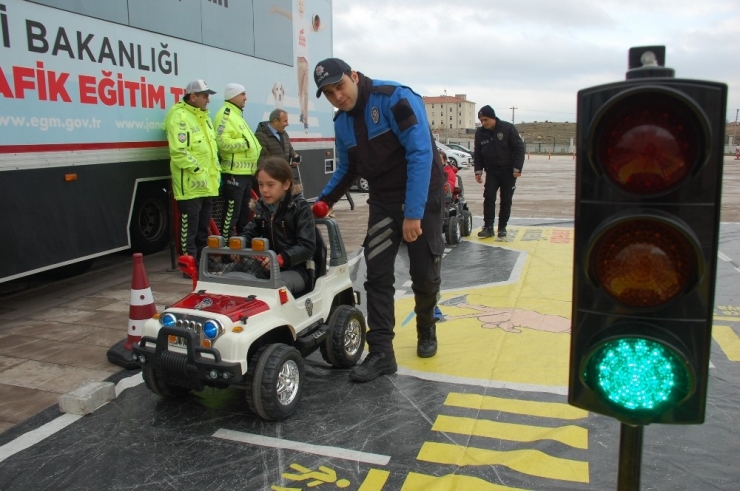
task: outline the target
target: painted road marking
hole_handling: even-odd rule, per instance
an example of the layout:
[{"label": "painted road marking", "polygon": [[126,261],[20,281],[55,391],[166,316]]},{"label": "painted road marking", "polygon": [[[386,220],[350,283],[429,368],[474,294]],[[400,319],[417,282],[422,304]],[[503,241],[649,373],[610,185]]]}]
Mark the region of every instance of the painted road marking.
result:
[{"label": "painted road marking", "polygon": [[740,361],[740,340],[732,328],[729,326],[714,325],[712,331],[712,336],[730,361]]},{"label": "painted road marking", "polygon": [[[524,491],[523,489],[493,484],[476,477],[453,474],[444,475],[439,477],[410,472],[407,477],[401,490],[402,491],[433,490],[464,490],[487,491]],[[360,491],[364,491],[361,487]]]},{"label": "painted road marking", "polygon": [[460,466],[479,466],[502,465],[518,472],[544,478],[586,483],[589,483],[589,466],[588,462],[579,461],[554,457],[538,450],[528,449],[505,451],[490,450],[445,443],[425,442],[422,447],[417,457],[418,460],[438,464]]},{"label": "painted road marking", "polygon": [[588,449],[588,431],[584,428],[573,425],[569,425],[558,427],[542,427],[471,418],[439,415],[431,429],[435,431],[488,438],[493,438],[517,442],[531,442],[543,440],[553,440],[575,448]]},{"label": "painted road marking", "polygon": [[[34,430],[28,432],[5,444],[0,447],[0,462],[40,442],[59,431],[65,428],[82,417],[82,415],[64,414]],[[129,388],[134,387],[144,382],[143,378],[141,374],[137,374],[123,379],[118,382],[115,387],[116,398],[125,390]]]},{"label": "painted road marking", "polygon": [[480,410],[488,410],[501,411],[509,413],[552,418],[573,420],[585,418],[589,415],[587,411],[563,403],[530,401],[517,399],[507,399],[476,394],[449,393],[444,405]]},{"label": "painted road marking", "polygon": [[360,487],[357,491],[381,491],[383,488],[391,472],[382,470],[375,469],[371,469]]},{"label": "painted road marking", "polygon": [[23,435],[0,447],[0,462],[1,462],[21,451],[30,447],[59,431],[65,428],[69,425],[80,419],[83,415],[64,414],[34,430],[24,434]]},{"label": "painted road marking", "polygon": [[545,392],[562,394],[567,392],[569,368],[571,293],[573,252],[572,231],[556,227],[537,227],[511,226],[510,234],[517,230],[516,241],[496,242],[469,237],[468,241],[495,249],[505,249],[519,253],[508,281],[494,283],[476,283],[474,274],[469,285],[443,290],[440,305],[447,321],[435,326],[440,349],[434,358],[421,359],[416,356],[416,330],[403,328],[414,316],[414,298],[410,296],[396,299],[396,335],[394,346],[399,367],[417,374],[423,372],[471,381],[476,384],[486,380],[497,386],[520,385],[527,387],[550,387]]},{"label": "painted road marking", "polygon": [[388,465],[391,456],[350,450],[338,447],[317,445],[251,434],[222,428],[216,431],[212,436],[216,438],[255,445],[282,449],[299,451],[300,452],[358,462],[362,462],[375,465]]}]

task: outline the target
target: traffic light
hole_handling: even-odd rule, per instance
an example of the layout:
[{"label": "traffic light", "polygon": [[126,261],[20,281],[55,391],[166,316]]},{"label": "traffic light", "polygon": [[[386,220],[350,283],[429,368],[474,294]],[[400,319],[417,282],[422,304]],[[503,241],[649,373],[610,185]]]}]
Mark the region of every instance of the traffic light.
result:
[{"label": "traffic light", "polygon": [[665,47],[632,48],[626,81],[584,89],[578,92],[575,233],[572,328],[568,401],[571,405],[616,418],[630,426],[654,423],[702,424],[705,413],[718,243],[727,86],[721,83],[673,78],[673,70],[664,67]]}]

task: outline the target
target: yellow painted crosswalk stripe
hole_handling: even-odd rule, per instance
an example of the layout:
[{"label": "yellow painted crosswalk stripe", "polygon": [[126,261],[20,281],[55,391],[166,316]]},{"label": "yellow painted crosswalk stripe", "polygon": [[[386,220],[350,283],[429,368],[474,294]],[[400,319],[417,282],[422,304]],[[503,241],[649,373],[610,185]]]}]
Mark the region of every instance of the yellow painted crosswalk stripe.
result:
[{"label": "yellow painted crosswalk stripe", "polygon": [[525,491],[520,488],[514,488],[490,483],[482,479],[476,477],[453,474],[444,475],[439,477],[410,472],[407,477],[400,491],[504,491]]},{"label": "yellow painted crosswalk stripe", "polygon": [[740,339],[730,326],[713,325],[712,334],[713,337],[730,361],[740,361]]},{"label": "yellow painted crosswalk stripe", "polygon": [[382,491],[383,488],[391,472],[377,469],[371,469],[362,484],[358,491]]},{"label": "yellow painted crosswalk stripe", "polygon": [[556,479],[574,482],[589,483],[589,472],[588,462],[553,457],[538,450],[529,449],[506,451],[500,451],[475,448],[443,443],[425,442],[422,447],[417,457],[418,460],[439,464],[461,466],[502,465],[521,473],[551,479]]},{"label": "yellow painted crosswalk stripe", "polygon": [[557,427],[541,427],[470,418],[439,415],[431,430],[436,431],[466,435],[500,439],[519,442],[530,442],[548,439],[560,442],[571,447],[582,449],[588,449],[588,434],[587,429],[572,425]]},{"label": "yellow painted crosswalk stripe", "polygon": [[585,418],[589,415],[587,411],[562,403],[528,401],[517,399],[507,399],[475,394],[449,393],[444,405],[473,409],[501,411],[514,414],[520,414],[543,417],[572,420]]}]

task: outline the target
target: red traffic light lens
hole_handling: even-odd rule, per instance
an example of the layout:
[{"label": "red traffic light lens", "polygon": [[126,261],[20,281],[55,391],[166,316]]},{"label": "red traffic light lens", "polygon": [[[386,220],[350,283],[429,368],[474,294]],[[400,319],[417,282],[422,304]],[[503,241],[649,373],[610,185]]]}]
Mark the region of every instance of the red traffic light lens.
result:
[{"label": "red traffic light lens", "polygon": [[700,147],[703,143],[702,133],[695,123],[697,115],[683,99],[664,92],[651,91],[635,93],[622,99],[609,108],[601,117],[596,132],[596,154],[598,163],[611,180],[624,191],[641,195],[662,193],[676,186],[686,177],[697,162]]},{"label": "red traffic light lens", "polygon": [[635,219],[621,222],[607,230],[597,244],[593,252],[595,275],[600,285],[612,297],[626,306],[647,308],[661,306],[677,296],[685,289],[695,273],[696,265],[696,256],[693,248],[687,237],[672,226],[654,219]]}]

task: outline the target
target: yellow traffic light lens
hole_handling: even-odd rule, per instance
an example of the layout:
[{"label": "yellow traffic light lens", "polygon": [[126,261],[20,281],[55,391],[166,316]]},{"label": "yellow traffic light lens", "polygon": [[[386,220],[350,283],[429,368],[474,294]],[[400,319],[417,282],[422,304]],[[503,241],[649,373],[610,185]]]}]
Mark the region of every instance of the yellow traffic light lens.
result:
[{"label": "yellow traffic light lens", "polygon": [[688,397],[692,389],[692,379],[688,366],[674,350],[666,345],[653,340],[637,337],[624,337],[606,341],[596,349],[585,365],[584,378],[589,385],[613,405],[629,411],[654,412],[662,411],[665,406],[676,404]]},{"label": "yellow traffic light lens", "polygon": [[652,92],[634,94],[619,102],[601,117],[597,132],[596,153],[600,165],[610,180],[626,192],[642,195],[659,194],[675,187],[686,177],[697,162],[702,134],[694,122],[697,117],[683,100],[665,93]]},{"label": "yellow traffic light lens", "polygon": [[645,219],[636,219],[622,222],[607,230],[598,243],[593,253],[596,278],[601,286],[612,297],[626,306],[647,308],[660,306],[671,300],[684,291],[695,273],[696,261],[694,250],[686,237],[673,227],[657,220]]}]

